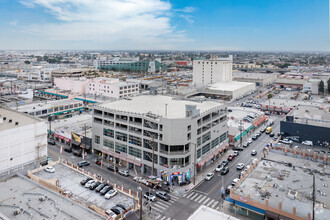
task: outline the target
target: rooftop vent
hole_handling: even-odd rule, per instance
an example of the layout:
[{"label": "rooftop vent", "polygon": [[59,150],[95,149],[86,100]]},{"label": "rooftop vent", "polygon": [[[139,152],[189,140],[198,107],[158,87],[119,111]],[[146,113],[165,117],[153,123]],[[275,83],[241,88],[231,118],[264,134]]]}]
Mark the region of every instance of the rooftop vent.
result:
[{"label": "rooftop vent", "polygon": [[13,122],[12,121],[12,119],[9,119],[9,123]]},{"label": "rooftop vent", "polygon": [[6,120],[6,117],[3,117],[3,120]]},{"label": "rooftop vent", "polygon": [[20,122],[15,122],[15,125],[18,125],[19,123]]}]

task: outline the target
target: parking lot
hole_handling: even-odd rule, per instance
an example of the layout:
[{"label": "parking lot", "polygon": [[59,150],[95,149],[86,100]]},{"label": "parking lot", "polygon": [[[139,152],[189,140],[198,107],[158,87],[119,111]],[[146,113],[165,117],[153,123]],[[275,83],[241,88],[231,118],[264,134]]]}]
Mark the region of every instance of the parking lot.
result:
[{"label": "parking lot", "polygon": [[86,188],[80,184],[80,181],[87,178],[87,176],[65,165],[61,164],[54,165],[55,171],[54,173],[49,173],[44,170],[41,170],[33,174],[45,180],[56,179],[59,181],[59,187],[67,191],[66,193],[70,193],[72,198],[76,201],[82,202],[88,206],[93,204],[105,210],[107,210],[115,206],[119,203],[124,203],[128,205],[133,207],[133,198],[130,197],[122,193],[118,190],[117,195],[112,198],[108,200],[106,199],[94,190],[90,190],[89,188]]}]

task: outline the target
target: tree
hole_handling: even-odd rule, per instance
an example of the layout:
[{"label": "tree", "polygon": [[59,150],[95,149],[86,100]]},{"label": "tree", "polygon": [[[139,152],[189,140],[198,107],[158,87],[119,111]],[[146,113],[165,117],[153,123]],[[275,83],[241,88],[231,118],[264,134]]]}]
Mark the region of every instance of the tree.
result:
[{"label": "tree", "polygon": [[27,60],[26,59],[25,64],[30,64],[31,62]]},{"label": "tree", "polygon": [[329,95],[330,93],[330,77],[327,82],[327,89]]},{"label": "tree", "polygon": [[319,83],[319,93],[322,94],[324,93],[324,83],[322,79]]},{"label": "tree", "polygon": [[272,93],[268,93],[267,96],[268,99],[270,99],[274,96],[273,95]]}]

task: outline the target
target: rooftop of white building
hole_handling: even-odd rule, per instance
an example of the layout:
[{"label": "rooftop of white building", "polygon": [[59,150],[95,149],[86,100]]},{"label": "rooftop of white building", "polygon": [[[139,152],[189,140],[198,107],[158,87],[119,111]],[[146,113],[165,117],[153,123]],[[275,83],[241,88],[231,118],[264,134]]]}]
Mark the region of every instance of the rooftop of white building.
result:
[{"label": "rooftop of white building", "polygon": [[220,82],[214,83],[208,86],[207,89],[211,90],[228,91],[235,91],[244,88],[244,87],[254,85],[254,83],[243,82],[233,81],[227,81],[223,82]]},{"label": "rooftop of white building", "polygon": [[269,74],[263,73],[251,72],[247,72],[233,71],[233,78],[237,78],[252,79],[266,79],[271,77],[275,77],[278,75],[276,74],[272,74],[274,73]]},{"label": "rooftop of white building", "polygon": [[50,101],[39,102],[31,104],[20,106],[18,108],[19,111],[23,112],[27,112],[31,110],[38,109],[49,109],[49,108],[61,106],[71,104],[81,103],[82,101],[71,99],[64,99],[60,100]]},{"label": "rooftop of white building", "polygon": [[42,121],[41,119],[35,118],[26,114],[13,110],[2,107],[0,107],[0,131],[15,128],[22,126],[31,125],[29,124],[37,123]]},{"label": "rooftop of white building", "polygon": [[200,111],[200,115],[207,111],[220,106],[223,104],[211,101],[198,102],[183,100],[179,100],[169,96],[155,95],[144,95],[140,96],[133,97],[129,99],[125,99],[99,105],[101,107],[108,108],[113,110],[120,111],[129,112],[137,114],[145,114],[150,113],[166,118],[174,119],[175,118],[186,118],[186,105],[196,105],[196,109]]},{"label": "rooftop of white building", "polygon": [[204,219],[213,220],[238,220],[238,218],[234,217],[224,213],[208,207],[204,205],[202,205],[187,219],[190,220],[200,220]]}]

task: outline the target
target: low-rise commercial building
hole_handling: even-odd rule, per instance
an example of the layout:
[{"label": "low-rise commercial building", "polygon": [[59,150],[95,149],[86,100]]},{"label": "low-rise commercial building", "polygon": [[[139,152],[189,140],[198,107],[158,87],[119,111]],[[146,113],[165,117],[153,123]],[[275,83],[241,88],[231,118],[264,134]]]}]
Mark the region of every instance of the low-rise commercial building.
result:
[{"label": "low-rise commercial building", "polygon": [[255,83],[257,87],[258,86],[264,86],[272,84],[277,78],[277,74],[270,73],[268,74],[264,73],[248,72],[244,72],[234,71],[233,74],[233,79],[234,81],[245,82]]},{"label": "low-rise commercial building", "polygon": [[10,174],[13,169],[16,172],[25,166],[34,165],[38,166],[41,161],[46,159],[47,151],[47,130],[46,123],[41,120],[14,110],[8,109],[0,106],[0,172],[1,174],[5,173]]},{"label": "low-rise commercial building", "polygon": [[96,154],[101,153],[105,159],[110,160],[119,161],[129,169],[133,169],[146,174],[154,174],[168,181],[181,182],[195,175],[196,171],[194,165],[195,161],[198,169],[202,169],[210,164],[228,147],[227,140],[228,133],[227,120],[227,107],[219,103],[209,101],[199,102],[180,100],[167,96],[155,95],[157,96],[148,95],[146,96],[137,96],[127,100],[120,100],[109,103],[105,103],[95,106],[93,114],[93,149]]},{"label": "low-rise commercial building", "polygon": [[51,74],[51,81],[54,82],[54,78],[69,77],[74,77],[78,78],[84,76],[84,73],[90,70],[86,69],[87,70],[78,69],[60,69],[58,70],[53,70]]},{"label": "low-rise commercial building", "polygon": [[56,89],[69,91],[70,93],[77,94],[81,95],[86,93],[86,85],[88,84],[89,80],[85,78],[73,78],[65,77],[61,77],[59,78],[54,78],[54,86]]}]

